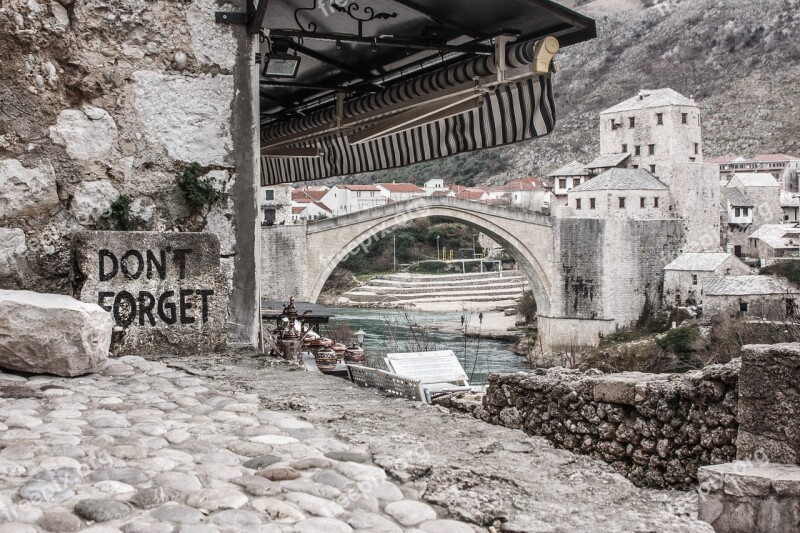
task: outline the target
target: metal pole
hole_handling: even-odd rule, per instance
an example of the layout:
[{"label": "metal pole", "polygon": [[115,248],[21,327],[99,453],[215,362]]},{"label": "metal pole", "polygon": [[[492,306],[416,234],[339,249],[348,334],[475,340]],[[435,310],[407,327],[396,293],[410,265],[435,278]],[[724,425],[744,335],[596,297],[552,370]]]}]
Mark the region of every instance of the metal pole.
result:
[{"label": "metal pole", "polygon": [[436,239],[437,247],[437,261],[440,261],[441,259],[439,246],[439,242],[440,236],[437,235]]},{"label": "metal pole", "polygon": [[393,235],[393,270],[396,271],[396,235]]}]

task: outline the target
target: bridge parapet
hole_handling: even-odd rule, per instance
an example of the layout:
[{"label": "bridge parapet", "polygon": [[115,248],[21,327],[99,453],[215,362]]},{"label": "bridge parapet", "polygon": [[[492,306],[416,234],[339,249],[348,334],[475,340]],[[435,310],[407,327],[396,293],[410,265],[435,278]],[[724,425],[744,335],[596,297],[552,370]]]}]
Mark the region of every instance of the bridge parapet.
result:
[{"label": "bridge parapet", "polygon": [[[550,227],[553,225],[552,217],[537,212],[511,207],[499,206],[478,202],[458,199],[453,197],[421,197],[394,203],[384,206],[308,223],[307,230],[309,234],[349,225],[362,223],[381,219],[398,217],[418,211],[436,208],[445,208],[457,211],[464,211],[480,216],[511,220],[524,223]],[[410,219],[419,218],[412,215]]]}]

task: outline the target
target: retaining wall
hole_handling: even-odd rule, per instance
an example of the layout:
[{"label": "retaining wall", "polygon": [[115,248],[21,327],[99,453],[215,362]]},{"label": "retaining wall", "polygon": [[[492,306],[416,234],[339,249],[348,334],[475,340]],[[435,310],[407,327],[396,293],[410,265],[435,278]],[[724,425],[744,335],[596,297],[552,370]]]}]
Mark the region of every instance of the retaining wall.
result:
[{"label": "retaining wall", "polygon": [[526,373],[490,375],[488,389],[481,408],[474,411],[475,415],[487,422],[523,430],[531,435],[544,436],[558,447],[606,461],[637,485],[658,488],[685,488],[696,484],[698,467],[729,462],[736,458],[738,383],[740,359],[725,365],[714,365],[693,373],[656,375],[639,373],[605,374],[595,370],[584,373],[557,368]]}]

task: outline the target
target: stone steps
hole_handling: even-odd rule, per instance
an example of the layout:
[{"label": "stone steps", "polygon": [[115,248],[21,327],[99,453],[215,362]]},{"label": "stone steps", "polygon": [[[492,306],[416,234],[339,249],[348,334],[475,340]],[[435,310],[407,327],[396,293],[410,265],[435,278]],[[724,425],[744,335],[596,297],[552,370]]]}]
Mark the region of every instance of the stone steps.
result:
[{"label": "stone steps", "polygon": [[[348,292],[351,294],[401,295],[423,294],[430,293],[446,293],[452,291],[457,291],[464,288],[464,284],[458,285],[439,285],[424,287],[408,287],[386,286],[377,287],[373,286],[364,286],[358,287]],[[476,290],[488,292],[497,291],[511,291],[520,292],[524,290],[524,284],[520,282],[514,283],[507,283],[492,285],[486,288],[476,288]]]},{"label": "stone steps", "polygon": [[518,290],[494,291],[455,291],[432,293],[424,293],[411,295],[397,294],[353,293],[346,293],[344,296],[353,301],[360,301],[364,302],[377,301],[385,301],[390,300],[400,302],[431,301],[449,301],[458,298],[482,298],[488,301],[503,299],[516,299],[522,297],[522,289]]}]

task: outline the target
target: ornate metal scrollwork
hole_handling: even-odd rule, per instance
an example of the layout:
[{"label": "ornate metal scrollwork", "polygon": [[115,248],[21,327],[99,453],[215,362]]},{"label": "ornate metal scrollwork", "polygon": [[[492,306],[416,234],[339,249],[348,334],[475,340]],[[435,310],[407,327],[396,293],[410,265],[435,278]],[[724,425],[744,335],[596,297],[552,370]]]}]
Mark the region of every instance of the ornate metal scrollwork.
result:
[{"label": "ornate metal scrollwork", "polygon": [[[303,8],[297,8],[294,13],[294,17],[298,27],[301,31],[316,32],[318,27],[316,23],[312,21],[305,25],[301,22],[299,16],[301,11],[310,11],[312,12],[318,10],[318,0],[313,0],[313,4],[311,7]],[[333,4],[335,7],[336,3],[334,0]]]},{"label": "ornate metal scrollwork", "polygon": [[[386,20],[391,18],[395,18],[399,15],[395,12],[391,13],[383,12],[376,13],[372,7],[368,6],[361,11],[361,7],[358,3],[352,1],[344,5],[340,5],[335,1],[330,5],[334,10],[346,14],[358,23],[358,36],[363,38],[363,23],[375,20]],[[362,12],[360,17],[359,12]]]}]

